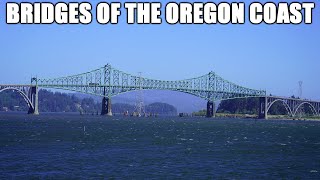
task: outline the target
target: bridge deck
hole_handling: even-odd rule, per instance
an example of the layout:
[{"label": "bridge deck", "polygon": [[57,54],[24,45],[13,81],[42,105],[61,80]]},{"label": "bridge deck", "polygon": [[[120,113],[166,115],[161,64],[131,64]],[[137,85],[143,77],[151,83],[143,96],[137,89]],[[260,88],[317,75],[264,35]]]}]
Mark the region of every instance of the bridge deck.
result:
[{"label": "bridge deck", "polygon": [[14,87],[12,86],[19,87],[30,87],[35,85],[29,85],[31,84],[26,85],[20,84],[0,84],[0,86],[7,86]]},{"label": "bridge deck", "polygon": [[267,98],[273,98],[287,100],[304,101],[302,102],[319,103],[320,103],[320,101],[318,101],[307,99],[293,98],[288,97],[276,96],[267,96]]}]

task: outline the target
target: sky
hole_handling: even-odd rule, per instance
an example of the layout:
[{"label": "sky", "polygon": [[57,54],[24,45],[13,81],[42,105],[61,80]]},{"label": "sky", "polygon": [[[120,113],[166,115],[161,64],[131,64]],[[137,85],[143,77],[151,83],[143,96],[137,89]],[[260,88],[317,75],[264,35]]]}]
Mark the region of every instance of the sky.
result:
[{"label": "sky", "polygon": [[[298,81],[303,81],[303,98],[320,100],[320,62],[319,58],[320,26],[320,7],[318,1],[313,12],[313,24],[309,25],[302,24],[298,25],[251,25],[246,14],[246,23],[242,25],[167,25],[164,19],[162,25],[126,25],[126,15],[123,8],[118,24],[114,25],[109,24],[105,25],[97,24],[94,18],[92,23],[88,25],[7,25],[5,17],[6,7],[3,0],[0,4],[0,84],[28,84],[32,75],[41,78],[51,78],[82,73],[98,68],[108,63],[118,69],[134,74],[141,72],[145,77],[166,80],[176,80],[196,77],[214,71],[227,80],[246,87],[257,89],[266,89],[269,94],[284,96],[298,95]],[[245,1],[247,7],[252,1]]]}]

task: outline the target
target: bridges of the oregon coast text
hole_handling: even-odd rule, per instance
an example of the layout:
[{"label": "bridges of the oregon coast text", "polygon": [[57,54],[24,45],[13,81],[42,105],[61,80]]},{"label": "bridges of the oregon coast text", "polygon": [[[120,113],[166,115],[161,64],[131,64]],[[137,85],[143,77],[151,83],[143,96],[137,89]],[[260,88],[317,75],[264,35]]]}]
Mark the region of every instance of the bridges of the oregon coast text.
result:
[{"label": "bridges of the oregon coast text", "polygon": [[112,115],[111,104],[111,98],[116,95],[130,91],[154,89],[161,90],[169,90],[187,93],[207,100],[207,117],[213,117],[215,114],[215,105],[214,101],[239,98],[258,97],[260,98],[259,117],[267,119],[267,115],[270,108],[275,102],[281,101],[285,107],[289,116],[294,117],[296,116],[299,109],[301,107],[305,104],[309,105],[312,111],[315,116],[320,116],[320,102],[300,99],[271,96],[267,96],[265,91],[252,89],[240,86],[226,80],[212,72],[199,77],[176,81],[156,80],[133,75],[127,73],[113,68],[109,64],[105,66],[92,71],[76,75],[51,79],[31,78],[31,84],[23,85],[0,85],[0,92],[7,90],[14,90],[21,95],[29,106],[28,114],[39,114],[38,107],[38,88],[49,88],[73,91],[102,97],[102,106],[101,115]]}]

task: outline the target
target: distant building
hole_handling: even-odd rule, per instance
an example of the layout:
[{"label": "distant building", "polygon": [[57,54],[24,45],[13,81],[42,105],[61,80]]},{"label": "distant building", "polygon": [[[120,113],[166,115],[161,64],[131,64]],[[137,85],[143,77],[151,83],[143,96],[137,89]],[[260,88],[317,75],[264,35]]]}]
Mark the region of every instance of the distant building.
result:
[{"label": "distant building", "polygon": [[9,108],[7,107],[3,107],[2,110],[3,111],[7,112],[8,110],[9,112]]},{"label": "distant building", "polygon": [[18,111],[20,108],[20,106],[14,106],[14,111]]},{"label": "distant building", "polygon": [[190,115],[187,113],[179,113],[179,117],[188,117]]}]

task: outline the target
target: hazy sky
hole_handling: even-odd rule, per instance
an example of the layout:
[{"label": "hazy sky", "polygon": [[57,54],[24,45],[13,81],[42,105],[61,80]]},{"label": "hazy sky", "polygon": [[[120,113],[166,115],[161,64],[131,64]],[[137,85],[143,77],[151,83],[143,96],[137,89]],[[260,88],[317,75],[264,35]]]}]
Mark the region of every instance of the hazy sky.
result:
[{"label": "hazy sky", "polygon": [[[95,17],[91,25],[5,25],[5,2],[0,2],[0,83],[29,83],[32,75],[44,78],[48,78],[75,74],[88,71],[102,66],[109,63],[116,68],[131,73],[142,72],[145,77],[168,80],[175,80],[189,78],[205,74],[212,70],[228,80],[247,87],[258,89],[266,89],[268,93],[285,96],[298,93],[298,80],[303,81],[303,97],[320,100],[320,62],[319,58],[320,52],[320,4],[316,2],[316,7],[313,12],[313,25],[251,25],[246,18],[246,25],[169,25],[164,22],[160,25],[126,25],[126,15],[123,9],[119,25],[100,25],[95,22]],[[246,5],[251,3],[247,0]]]}]

